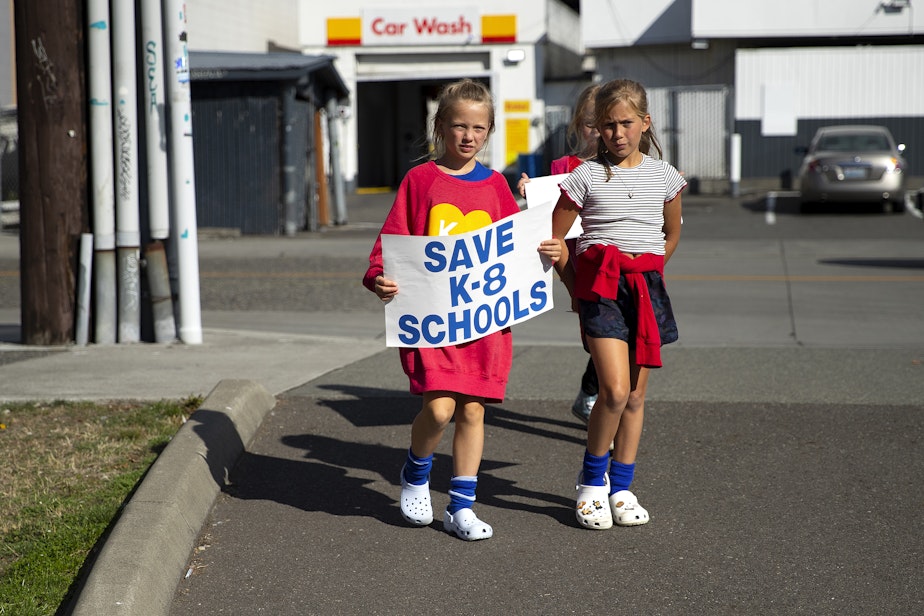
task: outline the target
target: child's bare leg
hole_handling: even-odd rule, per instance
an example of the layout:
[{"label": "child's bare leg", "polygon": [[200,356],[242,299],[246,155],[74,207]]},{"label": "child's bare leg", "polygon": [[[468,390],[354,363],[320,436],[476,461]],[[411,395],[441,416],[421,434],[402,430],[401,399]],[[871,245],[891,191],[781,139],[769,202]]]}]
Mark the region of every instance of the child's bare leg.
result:
[{"label": "child's bare leg", "polygon": [[646,368],[638,366],[633,363],[631,367],[632,387],[625,409],[622,414],[616,434],[613,458],[622,464],[633,464],[636,459],[643,427],[645,398],[650,370]]},{"label": "child's bare leg", "polygon": [[609,472],[610,480],[610,496],[609,501],[614,522],[622,526],[634,526],[648,523],[650,518],[646,509],[639,504],[637,499],[630,489],[635,473],[635,463],[643,426],[645,395],[648,383],[649,369],[640,367],[633,363],[631,367],[632,385],[627,404],[622,416],[616,436]]},{"label": "child's bare leg", "polygon": [[483,454],[484,442],[484,416],[485,412],[483,399],[466,396],[458,395],[455,413],[455,431],[453,443],[453,453],[454,475],[459,476],[477,476]]},{"label": "child's bare leg", "polygon": [[449,392],[439,391],[435,392],[424,392],[423,397],[423,405],[421,410],[412,422],[411,449],[415,455],[422,458],[432,455],[437,447],[455,411],[456,403],[455,399]]},{"label": "child's bare leg", "polygon": [[612,338],[596,338],[588,337],[587,342],[598,374],[599,393],[588,424],[587,451],[596,456],[607,455],[619,428],[622,416],[628,401],[630,389],[630,374],[627,342]]},{"label": "child's bare leg", "polygon": [[490,538],[493,534],[492,527],[478,518],[472,510],[472,506],[476,500],[477,476],[484,448],[484,399],[456,394],[455,429],[453,444],[453,453],[454,475],[450,481],[450,501],[444,514],[444,529],[465,540],[478,540]]},{"label": "child's bare leg", "polygon": [[402,471],[400,506],[403,519],[416,526],[424,526],[430,524],[433,518],[429,486],[429,474],[432,467],[432,456],[453,414],[455,407],[455,399],[446,392],[428,392],[423,395],[423,405],[412,425],[411,447]]}]

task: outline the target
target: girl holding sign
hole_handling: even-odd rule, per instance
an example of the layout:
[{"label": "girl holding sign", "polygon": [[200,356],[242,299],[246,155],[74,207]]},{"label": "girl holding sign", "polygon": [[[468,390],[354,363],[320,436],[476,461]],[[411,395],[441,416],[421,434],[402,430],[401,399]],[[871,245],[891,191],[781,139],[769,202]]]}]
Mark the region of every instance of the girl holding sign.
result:
[{"label": "girl holding sign", "polygon": [[[400,511],[405,520],[416,526],[429,525],[433,519],[429,482],[433,455],[450,420],[456,420],[453,441],[453,472],[449,491],[450,501],[443,517],[444,529],[464,540],[487,539],[494,534],[491,526],[478,518],[472,510],[483,451],[485,402],[502,402],[512,361],[512,338],[509,328],[466,343],[435,348],[400,348],[401,364],[409,379],[411,393],[423,396],[422,409],[412,424],[411,443],[401,475]],[[472,231],[519,212],[519,208],[504,177],[475,160],[495,126],[493,101],[489,90],[479,82],[467,79],[450,84],[441,93],[433,123],[434,159],[410,169],[399,186],[394,203],[370,254],[370,264],[362,283],[385,302],[400,291],[393,272],[383,274],[381,234],[418,235],[448,235]],[[537,251],[554,261],[562,254],[559,241],[550,239],[542,242]]]},{"label": "girl holding sign", "polygon": [[[606,529],[614,524],[630,526],[648,523],[649,515],[630,490],[643,423],[645,395],[651,368],[661,367],[660,346],[677,340],[678,335],[669,298],[663,282],[663,267],[678,246],[681,228],[681,192],[687,183],[675,168],[660,160],[661,149],[654,135],[644,87],[634,81],[616,80],[602,85],[595,98],[595,125],[599,133],[597,154],[576,168],[560,185],[562,193],[553,213],[553,235],[562,238],[580,213],[583,229],[572,257],[563,241],[562,254],[555,267],[578,304],[584,336],[598,374],[599,394],[589,419],[587,444],[581,473],[578,477],[576,516],[583,528]],[[659,159],[648,156],[653,145]],[[567,267],[573,257],[576,267]]]}]

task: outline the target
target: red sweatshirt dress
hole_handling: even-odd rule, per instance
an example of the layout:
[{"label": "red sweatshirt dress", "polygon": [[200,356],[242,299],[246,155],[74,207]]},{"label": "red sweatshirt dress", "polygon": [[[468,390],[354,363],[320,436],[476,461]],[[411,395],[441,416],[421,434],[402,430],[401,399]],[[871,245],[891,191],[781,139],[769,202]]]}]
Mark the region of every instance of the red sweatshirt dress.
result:
[{"label": "red sweatshirt dress", "polygon": [[[374,279],[383,273],[381,241],[381,234],[414,235],[449,235],[471,231],[520,212],[506,179],[495,171],[486,180],[474,181],[462,180],[440,171],[434,162],[430,161],[411,169],[400,184],[393,204],[369,257],[369,267],[363,279],[364,286],[374,291]],[[434,348],[399,348],[402,366],[410,381],[410,393],[418,395],[431,391],[447,391],[485,398],[485,402],[499,402],[503,400],[512,360],[512,333],[506,329],[463,344]],[[396,276],[399,287],[402,281]]]}]

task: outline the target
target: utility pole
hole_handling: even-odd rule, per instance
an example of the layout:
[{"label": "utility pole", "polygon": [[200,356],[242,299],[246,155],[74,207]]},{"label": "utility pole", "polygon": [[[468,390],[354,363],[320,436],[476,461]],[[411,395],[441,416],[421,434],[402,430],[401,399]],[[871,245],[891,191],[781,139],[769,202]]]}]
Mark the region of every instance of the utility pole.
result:
[{"label": "utility pole", "polygon": [[81,233],[87,229],[87,108],[84,72],[84,17],[82,0],[14,0],[20,180],[20,263],[22,343],[30,345],[64,345],[73,341],[76,309],[76,273]]}]

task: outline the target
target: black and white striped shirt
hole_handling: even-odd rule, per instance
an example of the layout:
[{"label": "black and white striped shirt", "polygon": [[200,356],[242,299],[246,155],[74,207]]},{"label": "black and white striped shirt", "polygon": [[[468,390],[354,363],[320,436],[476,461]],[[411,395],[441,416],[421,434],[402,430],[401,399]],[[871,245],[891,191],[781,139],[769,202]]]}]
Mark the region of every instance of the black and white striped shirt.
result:
[{"label": "black and white striped shirt", "polygon": [[586,161],[579,166],[559,185],[580,210],[583,232],[577,241],[577,252],[581,253],[592,244],[615,245],[621,252],[665,254],[664,227],[664,204],[677,196],[687,183],[675,168],[666,162],[643,155],[642,161],[637,167],[625,169],[611,165],[612,177],[607,181],[605,166],[595,160]]}]

